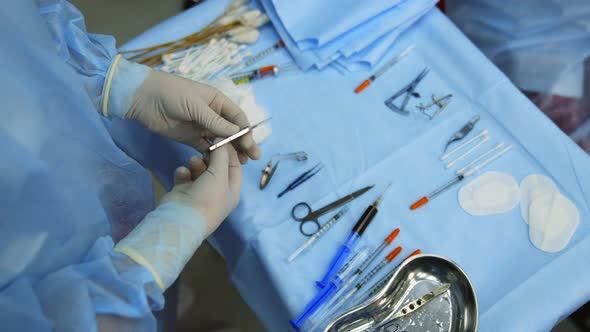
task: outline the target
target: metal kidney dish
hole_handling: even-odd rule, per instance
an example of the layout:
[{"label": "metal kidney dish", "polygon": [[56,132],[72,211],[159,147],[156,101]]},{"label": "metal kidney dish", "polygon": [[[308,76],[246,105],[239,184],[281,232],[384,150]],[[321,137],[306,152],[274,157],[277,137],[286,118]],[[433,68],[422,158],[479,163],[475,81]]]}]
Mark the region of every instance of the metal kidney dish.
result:
[{"label": "metal kidney dish", "polygon": [[[455,263],[446,258],[440,256],[427,254],[420,254],[409,259],[400,265],[393,276],[381,290],[367,301],[341,314],[328,325],[325,330],[330,332],[359,331],[381,331],[385,332],[402,331],[441,331],[466,332],[477,331],[478,319],[478,307],[475,291],[466,273]],[[445,283],[450,284],[450,289],[434,299],[415,312],[395,320],[391,318],[406,304],[438,288]]]}]

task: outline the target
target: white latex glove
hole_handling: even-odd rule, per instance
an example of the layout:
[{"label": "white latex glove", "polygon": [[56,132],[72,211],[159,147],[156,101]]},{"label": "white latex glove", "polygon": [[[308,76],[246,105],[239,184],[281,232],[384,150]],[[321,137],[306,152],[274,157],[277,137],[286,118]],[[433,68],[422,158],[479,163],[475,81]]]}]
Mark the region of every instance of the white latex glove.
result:
[{"label": "white latex glove", "polygon": [[142,222],[126,237],[115,246],[115,250],[125,254],[139,264],[145,266],[152,274],[163,291],[173,283],[204,239],[212,233],[238,204],[242,175],[241,167],[235,149],[229,144],[211,152],[209,165],[197,157],[193,157],[189,163],[189,168],[183,167],[178,168],[175,173],[175,187],[163,197],[160,206],[146,216]]},{"label": "white latex glove", "polygon": [[[175,187],[161,199],[162,204],[176,202],[192,207],[200,212],[205,218],[207,236],[214,232],[221,223],[238,204],[242,177],[242,169],[235,150],[230,144],[221,147],[218,154],[217,149],[211,153],[209,165],[196,156],[192,158],[189,164],[190,170],[183,167],[178,168],[175,173]],[[195,174],[199,174],[200,169],[204,171],[195,180]],[[194,178],[193,182],[189,173]]]},{"label": "white latex glove", "polygon": [[[166,73],[153,70],[146,66],[133,63],[117,57],[113,62],[106,77],[102,104],[104,116],[112,114],[129,119],[136,120],[153,132],[191,146],[201,152],[206,152],[209,145],[208,140],[227,137],[250,125],[245,113],[220,91],[213,87]],[[238,154],[240,162],[245,163],[249,158],[256,159],[260,158],[260,150],[250,133],[233,142]]]}]

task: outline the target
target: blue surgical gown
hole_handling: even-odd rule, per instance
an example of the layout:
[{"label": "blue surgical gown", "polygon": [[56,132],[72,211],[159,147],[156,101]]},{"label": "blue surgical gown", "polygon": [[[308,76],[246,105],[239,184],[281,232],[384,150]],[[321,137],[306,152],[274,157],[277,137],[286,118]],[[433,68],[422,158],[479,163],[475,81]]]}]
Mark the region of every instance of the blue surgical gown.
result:
[{"label": "blue surgical gown", "polygon": [[38,331],[95,331],[103,328],[122,330],[155,330],[155,320],[151,311],[163,307],[163,297],[149,272],[126,257],[112,251],[113,245],[130,231],[154,206],[151,178],[144,168],[117,147],[107,128],[112,119],[103,118],[97,110],[105,75],[112,58],[116,55],[115,40],[110,37],[86,33],[82,14],[68,2],[59,0],[6,0],[0,13],[0,41],[2,41],[0,87],[1,118],[0,125],[0,317],[1,330]]}]

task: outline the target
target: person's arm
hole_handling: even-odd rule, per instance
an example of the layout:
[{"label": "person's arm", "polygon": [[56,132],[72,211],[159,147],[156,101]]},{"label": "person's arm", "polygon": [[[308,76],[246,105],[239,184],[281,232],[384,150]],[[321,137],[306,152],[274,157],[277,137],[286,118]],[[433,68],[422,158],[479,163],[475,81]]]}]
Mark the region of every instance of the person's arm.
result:
[{"label": "person's arm", "polygon": [[[83,230],[103,231],[94,228],[84,229],[83,225],[67,220],[84,216],[67,212],[68,195],[61,194],[62,188],[43,172],[51,172],[39,165],[31,175],[27,185],[11,188],[12,183],[3,182],[5,192],[12,190],[17,197],[32,192],[55,204],[45,207],[46,223],[31,224],[23,221],[20,211],[6,214],[4,220],[17,229],[9,229],[14,238],[0,245],[5,250],[0,258],[0,322],[9,329],[17,327],[26,331],[155,331],[157,323],[151,311],[163,308],[164,299],[162,293],[178,276],[186,263],[200,244],[226,217],[237,204],[241,182],[241,167],[235,151],[229,144],[211,153],[209,164],[197,157],[190,159],[188,168],[182,167],[175,172],[175,185],[172,191],[164,196],[162,204],[146,216],[139,226],[115,246],[110,236],[102,236],[92,243],[87,250],[75,254],[74,262],[64,250],[81,245],[70,242],[84,241],[89,236],[94,237],[95,233],[85,234]],[[7,144],[3,155],[14,162],[9,166],[24,169],[31,167],[30,160],[24,161],[22,147],[17,144]],[[28,264],[43,250],[50,248],[49,259],[34,265]],[[59,236],[47,237],[45,232],[50,232],[55,227],[60,227]],[[61,244],[54,243],[63,239],[67,243]]]},{"label": "person's arm", "polygon": [[76,7],[64,0],[36,0],[39,13],[47,25],[47,29],[53,39],[53,43],[59,57],[79,74],[85,90],[98,109],[99,104],[103,96],[103,87],[108,69],[117,54],[114,37],[105,35],[95,34],[87,32],[83,15]]},{"label": "person's arm", "polygon": [[[110,236],[101,237],[85,252],[80,253],[80,260],[74,264],[58,265],[48,273],[38,277],[34,284],[23,277],[6,284],[2,278],[7,274],[0,271],[0,286],[5,285],[0,294],[0,320],[10,319],[9,326],[28,326],[35,330],[154,330],[157,324],[151,310],[161,310],[164,301],[162,293],[177,277],[186,262],[203,240],[229,213],[228,207],[236,206],[239,193],[239,182],[230,189],[238,194],[227,196],[227,179],[241,171],[235,150],[228,146],[211,154],[211,170],[197,181],[192,170],[187,178],[182,168],[177,175],[177,186],[167,196],[167,202],[146,216],[140,225],[115,246]],[[195,95],[193,82],[172,78],[134,64],[122,62],[112,65],[116,55],[113,38],[86,33],[82,14],[65,0],[38,0],[37,8],[53,39],[58,55],[81,76],[87,94],[99,111],[109,70],[114,68],[121,69],[120,64],[125,63],[129,66],[112,76],[116,87],[117,80],[132,82],[132,78],[122,76],[137,69],[149,74],[133,83],[142,93],[133,92],[133,97],[138,96],[136,102],[163,102],[164,109],[150,108],[148,112],[143,112],[143,106],[129,109],[139,121],[150,128],[162,114],[171,115],[166,111],[181,112],[178,119],[175,114],[163,121],[176,120],[179,125],[201,123],[206,129],[225,123],[215,120],[222,117],[206,117],[204,112],[225,112],[235,120],[243,116],[239,108],[218,95],[217,91],[205,86],[197,92],[198,100],[186,95]],[[171,80],[185,95],[174,94],[174,88],[166,84],[162,87],[170,94],[158,91],[164,81]],[[171,233],[181,237],[167,246],[157,240],[170,239]],[[256,153],[258,148],[251,142],[243,141],[251,147],[243,151]],[[189,108],[169,107],[169,103],[189,104]],[[199,193],[203,198],[195,200],[188,192]],[[167,128],[174,134],[182,128]],[[201,203],[214,196],[217,201]],[[128,118],[127,112],[113,113]],[[201,173],[207,166],[200,160]],[[14,304],[29,310],[15,310]],[[125,90],[115,88],[114,96]],[[24,2],[23,6],[35,6]],[[193,202],[201,202],[197,208]],[[177,258],[172,260],[167,254]],[[185,131],[185,135],[194,135]],[[221,159],[214,156],[221,154]]]},{"label": "person's arm", "polygon": [[178,168],[173,176],[175,184],[172,190],[162,197],[161,205],[146,216],[142,222],[127,236],[116,245],[114,250],[123,253],[150,271],[163,291],[167,289],[176,279],[186,264],[205,238],[212,234],[221,223],[238,204],[242,177],[242,171],[236,150],[229,144],[217,149],[211,153],[208,164],[196,156],[189,161],[189,168],[183,167]]},{"label": "person's arm", "polygon": [[[149,67],[125,60],[117,51],[114,37],[87,33],[83,16],[73,5],[63,0],[38,0],[40,13],[46,22],[58,53],[82,78],[86,92],[96,105],[96,110],[104,116],[114,116],[124,119],[136,120],[153,132],[191,146],[201,152],[205,152],[209,140],[232,135],[250,124],[245,113],[222,93],[213,87],[154,70]],[[261,153],[250,133],[237,141],[235,145],[241,162],[245,163],[249,158],[258,159]]]}]

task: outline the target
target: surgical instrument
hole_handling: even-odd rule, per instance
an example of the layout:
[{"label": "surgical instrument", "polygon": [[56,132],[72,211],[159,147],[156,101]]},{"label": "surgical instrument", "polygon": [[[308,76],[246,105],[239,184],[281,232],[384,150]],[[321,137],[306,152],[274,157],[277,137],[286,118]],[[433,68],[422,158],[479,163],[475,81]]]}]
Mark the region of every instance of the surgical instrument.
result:
[{"label": "surgical instrument", "polygon": [[452,143],[460,140],[464,138],[471,132],[475,125],[480,119],[480,115],[476,115],[467,123],[460,129],[448,140],[444,149],[443,152],[444,153]]},{"label": "surgical instrument", "polygon": [[[310,330],[314,330],[315,327],[321,326],[344,306],[347,302],[353,296],[389,263],[393,261],[402,250],[402,247],[398,246],[392,251],[362,279],[353,287],[349,291],[348,287],[350,283],[345,284],[337,294],[332,299],[329,303],[325,305],[324,310],[317,313],[317,317],[314,321],[313,317],[309,320],[313,322],[313,326]],[[342,293],[348,290],[345,294]]]},{"label": "surgical instrument", "polygon": [[332,260],[326,273],[322,279],[315,284],[323,288],[339,269],[350,254],[353,248],[366,229],[374,218],[378,211],[378,207],[383,199],[385,193],[391,185],[390,182],[374,202],[367,208],[361,217],[353,227],[345,242],[340,247]]},{"label": "surgical instrument", "polygon": [[456,173],[461,173],[474,164],[478,162],[482,159],[494,152],[498,150],[504,146],[504,143],[499,143],[494,147],[481,155],[477,157],[477,158],[470,162],[466,165],[458,170]]},{"label": "surgical instrument", "polygon": [[263,120],[255,124],[245,128],[241,130],[237,133],[230,136],[224,139],[217,143],[212,145],[208,148],[209,152],[211,152],[220,147],[251,132],[254,129],[260,125],[270,120],[272,118],[270,117],[268,118]]},{"label": "surgical instrument", "polygon": [[314,234],[308,239],[288,257],[287,261],[290,263],[291,262],[316,241],[328,230],[345,214],[349,211],[349,206],[345,206],[325,224]]},{"label": "surgical instrument", "polygon": [[450,283],[445,283],[441,285],[441,286],[434,290],[407,304],[398,311],[390,318],[387,321],[371,330],[372,332],[383,331],[388,331],[388,327],[392,326],[394,321],[400,318],[416,311],[436,298],[450,289],[451,285]]},{"label": "surgical instrument", "polygon": [[411,210],[415,210],[424,205],[445,191],[461,181],[477,172],[480,169],[497,159],[514,147],[511,145],[489,158],[477,165],[473,166],[465,171],[457,174],[453,179],[446,183],[441,186],[426,196],[424,196],[412,204],[410,207]]},{"label": "surgical instrument", "polygon": [[415,46],[411,45],[405,49],[398,55],[396,56],[381,67],[372,75],[355,88],[354,92],[358,94],[361,92],[379,77],[392,67],[399,62],[413,50]]},{"label": "surgical instrument", "polygon": [[335,292],[339,290],[343,283],[355,269],[368,255],[368,250],[365,246],[357,253],[331,278],[328,283],[308,304],[301,315],[294,320],[289,321],[292,327],[298,331],[301,329],[302,324],[322,306]]},{"label": "surgical instrument", "polygon": [[[420,111],[420,112],[431,120],[441,113],[450,103],[453,96],[452,94],[448,94],[442,97],[438,98],[433,94],[431,97],[432,98],[432,102],[426,105],[422,104],[422,103],[416,106]],[[431,115],[428,111],[433,105],[439,107]]]},{"label": "surgical instrument", "polygon": [[[343,292],[348,289],[348,287],[353,285],[357,278],[361,276],[364,272],[368,266],[370,266],[372,263],[395,238],[396,238],[401,229],[397,228],[389,234],[385,239],[371,254],[346,281],[341,289],[325,307],[327,309],[331,308],[338,298],[340,298]],[[399,248],[398,254],[400,250],[401,252],[401,247],[398,247]],[[398,250],[397,248],[394,251]],[[313,321],[313,317],[311,320]],[[320,312],[317,313],[320,314]]]},{"label": "surgical instrument", "polygon": [[366,261],[355,271],[355,275],[361,275],[365,270],[384,250],[388,245],[392,243],[395,238],[397,237],[400,232],[400,228],[397,228],[392,231],[378,247],[374,250]]},{"label": "surgical instrument", "polygon": [[[311,236],[318,231],[321,227],[317,219],[324,214],[357,198],[365,193],[374,187],[374,185],[370,185],[358,190],[339,199],[319,209],[314,211],[308,203],[304,202],[299,203],[294,206],[291,212],[293,218],[300,223],[300,232],[306,236]],[[304,227],[305,223],[312,223],[318,228],[313,232],[305,232]]]},{"label": "surgical instrument", "polygon": [[272,66],[267,66],[245,72],[237,73],[229,75],[231,80],[237,85],[250,82],[250,81],[262,78],[269,75],[276,76],[279,72],[279,67],[275,65],[270,65]]},{"label": "surgical instrument", "polygon": [[385,331],[390,332],[414,331],[463,332],[477,332],[479,308],[473,285],[463,270],[455,263],[447,258],[436,255],[421,254],[404,261],[395,269],[394,273],[376,293],[360,303],[355,303],[332,319],[321,331],[340,332],[370,332],[374,328],[388,321],[401,307],[446,283],[451,285],[451,289],[438,297],[417,313],[399,321]]},{"label": "surgical instrument", "polygon": [[[271,180],[277,169],[280,161],[285,160],[289,160],[304,161],[308,159],[308,154],[303,151],[296,152],[285,154],[279,154],[272,156],[270,160],[263,171],[263,174],[260,183],[260,189],[264,189],[268,184]],[[276,163],[273,167],[273,161],[276,161]]]},{"label": "surgical instrument", "polygon": [[393,268],[393,269],[377,282],[368,290],[360,296],[357,299],[356,303],[362,302],[369,298],[378,292],[382,287],[386,285],[393,276],[398,267],[405,261],[414,256],[422,253],[421,249],[417,249],[410,254],[401,262]]},{"label": "surgical instrument", "polygon": [[453,160],[448,163],[445,167],[448,169],[452,167],[459,161],[463,159],[472,153],[488,141],[489,141],[489,136],[485,135],[482,140],[475,145],[470,148],[462,154],[458,156]]},{"label": "surgical instrument", "polygon": [[[407,116],[410,112],[405,109],[411,97],[415,97],[419,98],[420,96],[415,90],[417,86],[428,73],[430,69],[425,68],[418,75],[414,80],[400,90],[390,97],[385,101],[385,105],[394,111]],[[402,103],[400,107],[396,106],[394,103],[396,99],[405,94],[405,96]]]},{"label": "surgical instrument", "polygon": [[285,189],[276,196],[280,198],[285,194],[288,192],[293,190],[310,179],[318,173],[323,167],[320,162],[313,167],[302,174],[289,184],[286,189]]},{"label": "surgical instrument", "polygon": [[440,158],[441,161],[447,160],[449,156],[464,148],[475,141],[488,134],[488,130],[486,129],[484,130],[483,130],[477,135],[466,141],[460,145],[456,147],[450,151],[442,155]]},{"label": "surgical instrument", "polygon": [[293,63],[287,63],[289,64],[279,65],[280,66],[275,65],[267,66],[244,72],[236,73],[230,75],[230,77],[236,85],[247,83],[269,76],[278,76],[280,72],[282,74],[293,71],[297,68]]},{"label": "surgical instrument", "polygon": [[253,56],[249,58],[245,61],[233,69],[236,70],[240,70],[247,67],[251,65],[272,53],[277,50],[285,46],[285,44],[281,39],[279,42],[268,48]]}]

